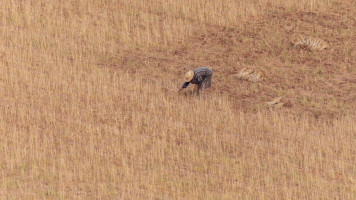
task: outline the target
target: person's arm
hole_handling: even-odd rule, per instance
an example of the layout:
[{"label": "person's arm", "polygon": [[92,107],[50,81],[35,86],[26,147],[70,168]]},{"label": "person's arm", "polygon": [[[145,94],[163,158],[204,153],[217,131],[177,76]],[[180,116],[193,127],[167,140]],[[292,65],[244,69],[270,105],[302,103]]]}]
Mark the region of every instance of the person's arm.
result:
[{"label": "person's arm", "polygon": [[190,82],[185,82],[179,90],[180,91],[187,87],[188,86]]}]

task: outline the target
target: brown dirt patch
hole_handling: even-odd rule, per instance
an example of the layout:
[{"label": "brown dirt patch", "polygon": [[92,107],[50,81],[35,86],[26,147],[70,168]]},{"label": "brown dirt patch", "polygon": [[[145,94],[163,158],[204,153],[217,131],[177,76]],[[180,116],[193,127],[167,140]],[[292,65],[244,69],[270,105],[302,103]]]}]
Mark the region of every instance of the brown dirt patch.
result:
[{"label": "brown dirt patch", "polygon": [[[164,49],[134,50],[123,53],[121,57],[111,58],[101,64],[116,70],[120,69],[141,76],[150,81],[161,80],[168,81],[172,83],[170,88],[172,92],[183,84],[182,77],[186,69],[209,65],[214,70],[213,85],[210,92],[228,96],[233,103],[234,109],[253,110],[265,106],[265,102],[283,96],[293,102],[293,107],[285,108],[300,113],[308,113],[317,117],[322,116],[334,116],[345,113],[355,109],[356,99],[356,2],[336,4],[328,13],[296,12],[290,12],[282,8],[270,12],[263,17],[254,19],[238,27],[232,27],[210,26],[202,30],[198,29],[193,37],[189,38],[184,44],[172,46]],[[290,39],[295,34],[302,34],[323,39],[331,46],[327,49],[322,51],[311,51],[294,48],[290,43]],[[244,66],[264,71],[265,79],[261,82],[253,83],[236,79],[236,75]]]}]

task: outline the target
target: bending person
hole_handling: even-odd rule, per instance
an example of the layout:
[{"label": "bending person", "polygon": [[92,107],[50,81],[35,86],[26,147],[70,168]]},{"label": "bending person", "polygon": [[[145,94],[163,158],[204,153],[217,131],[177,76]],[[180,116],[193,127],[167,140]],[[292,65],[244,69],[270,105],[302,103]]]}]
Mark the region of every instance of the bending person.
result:
[{"label": "bending person", "polygon": [[188,86],[190,83],[198,85],[197,86],[197,93],[199,94],[204,90],[207,88],[211,87],[211,84],[213,72],[210,68],[206,67],[199,67],[201,68],[197,68],[194,70],[190,70],[187,72],[186,73],[184,77],[185,78],[185,82],[180,89],[179,92]]}]

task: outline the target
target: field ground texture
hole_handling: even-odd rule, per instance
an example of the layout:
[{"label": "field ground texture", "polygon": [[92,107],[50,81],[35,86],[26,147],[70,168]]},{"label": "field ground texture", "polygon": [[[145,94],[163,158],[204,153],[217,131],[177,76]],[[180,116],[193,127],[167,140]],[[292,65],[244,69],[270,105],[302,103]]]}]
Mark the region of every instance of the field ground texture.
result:
[{"label": "field ground texture", "polygon": [[[97,1],[92,0],[48,1],[27,1],[5,0],[0,3],[0,198],[7,199],[266,199],[356,199],[356,193],[356,92],[356,2],[351,0],[313,0],[307,1],[285,0],[227,1],[199,0]],[[190,67],[209,66],[214,70],[213,87],[200,97],[189,94],[191,89],[181,95],[176,94],[185,71]],[[322,51],[310,51],[293,47],[289,40],[296,34],[308,35],[326,40],[331,47]],[[265,72],[265,80],[255,83],[237,80],[235,76],[244,66]],[[267,109],[265,103],[281,96],[291,101],[291,106],[275,110]]]}]

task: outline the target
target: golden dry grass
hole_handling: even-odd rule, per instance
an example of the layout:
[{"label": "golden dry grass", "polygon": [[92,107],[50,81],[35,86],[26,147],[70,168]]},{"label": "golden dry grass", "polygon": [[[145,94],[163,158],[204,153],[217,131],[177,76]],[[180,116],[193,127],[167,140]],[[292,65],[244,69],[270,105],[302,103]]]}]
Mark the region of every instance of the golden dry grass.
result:
[{"label": "golden dry grass", "polygon": [[307,49],[312,50],[317,50],[321,51],[329,47],[329,45],[323,40],[318,38],[314,38],[309,36],[298,35],[293,38],[292,43],[295,46],[293,47],[298,47]]},{"label": "golden dry grass", "polygon": [[253,82],[258,82],[262,80],[264,76],[263,72],[256,70],[251,69],[244,67],[236,76],[237,78],[241,80],[245,80]]},{"label": "golden dry grass", "polygon": [[[177,83],[166,80],[151,82],[119,70],[115,72],[100,68],[99,63],[103,58],[120,54],[121,48],[144,47],[152,45],[160,47],[173,42],[178,44],[190,35],[191,26],[195,24],[234,24],[236,20],[256,14],[263,14],[263,6],[285,6],[291,9],[326,9],[330,1],[303,1],[302,5],[293,1],[246,1],[225,3],[190,1],[148,1],[144,3],[137,1],[44,1],[24,1],[6,0],[0,3],[0,197],[4,199],[241,199],[352,199],[356,198],[355,115],[350,114],[326,121],[316,120],[306,116],[289,113],[260,111],[253,113],[242,113],[232,109],[229,99],[216,94],[201,97],[177,96]],[[168,18],[155,17],[160,12],[172,13]],[[211,18],[205,16],[205,12],[211,12]]]},{"label": "golden dry grass", "polygon": [[276,7],[283,6],[292,11],[303,9],[304,10],[313,11],[317,9],[327,9],[331,4],[332,0],[304,0],[300,1],[290,0],[261,0],[253,1],[245,0],[239,1],[187,0],[177,1],[173,0],[167,1],[154,0],[144,1],[134,0],[119,4],[116,3],[109,5],[113,12],[122,11],[115,15],[114,14],[116,23],[120,23],[118,33],[121,41],[125,44],[129,44],[137,46],[163,46],[183,43],[187,38],[193,34],[193,30],[198,26],[202,32],[205,32],[207,26],[215,25],[240,27],[242,23],[248,21],[251,16],[259,16],[272,7]]}]

